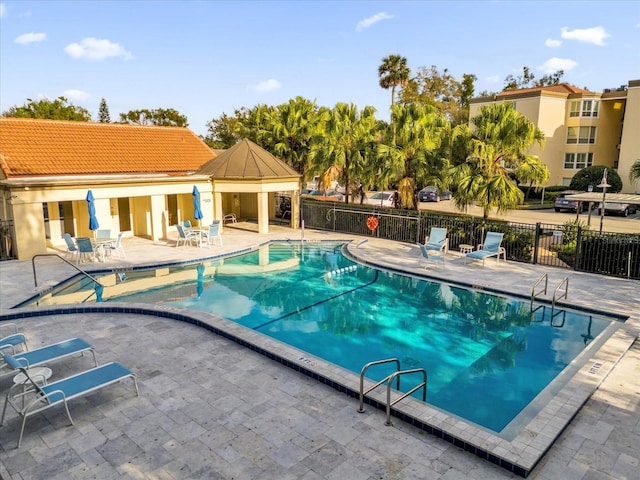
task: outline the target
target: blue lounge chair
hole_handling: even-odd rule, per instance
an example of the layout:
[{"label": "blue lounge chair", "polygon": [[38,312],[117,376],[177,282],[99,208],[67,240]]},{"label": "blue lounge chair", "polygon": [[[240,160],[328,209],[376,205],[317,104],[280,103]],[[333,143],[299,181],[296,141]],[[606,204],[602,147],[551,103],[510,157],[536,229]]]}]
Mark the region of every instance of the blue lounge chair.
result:
[{"label": "blue lounge chair", "polygon": [[422,257],[425,261],[425,269],[427,269],[428,263],[431,260],[441,260],[443,268],[445,267],[445,257],[444,252],[438,250],[439,253],[435,254],[430,252],[426,245],[416,242],[416,244],[420,249]]},{"label": "blue lounge chair", "polygon": [[16,347],[21,346],[24,350],[28,350],[27,344],[27,340],[25,336],[21,333],[16,333],[0,338],[0,352],[5,351],[11,354],[15,354]]},{"label": "blue lounge chair", "polygon": [[77,264],[87,259],[92,262],[96,262],[96,257],[93,245],[90,238],[86,237],[82,237],[76,239],[78,250]]},{"label": "blue lounge chair", "polygon": [[504,260],[506,261],[506,250],[501,245],[504,233],[492,232],[487,232],[484,242],[478,245],[478,250],[466,254],[467,259],[483,260],[483,267],[487,258],[495,256],[498,263],[501,255],[503,255]]},{"label": "blue lounge chair", "polygon": [[425,245],[428,251],[441,251],[446,254],[448,251],[448,246],[447,229],[439,227],[431,227],[430,234],[427,238]]},{"label": "blue lounge chair", "polygon": [[72,260],[75,255],[78,255],[78,249],[74,243],[72,238],[70,234],[66,232],[63,236],[63,238],[67,246],[67,250],[65,253],[65,258],[71,257]]},{"label": "blue lounge chair", "polygon": [[[76,354],[82,354],[89,351],[93,357],[94,365],[98,365],[95,353],[95,348],[83,339],[79,338],[73,338],[61,342],[29,351],[18,353],[11,356],[23,367],[28,369],[49,362],[67,357]],[[0,351],[0,356],[4,361],[0,366],[0,378],[10,373],[16,373],[14,368],[8,365],[6,358],[9,354],[5,352]],[[8,372],[6,371],[8,366]]]},{"label": "blue lounge chair", "polygon": [[63,402],[70,423],[74,425],[68,406],[68,401],[93,392],[127,378],[132,378],[138,397],[139,393],[136,377],[134,373],[124,366],[116,362],[108,363],[60,380],[47,384],[29,376],[29,370],[22,365],[17,358],[10,355],[5,355],[5,359],[12,368],[20,370],[26,378],[25,382],[29,384],[25,390],[25,384],[17,384],[12,386],[7,393],[0,423],[2,427],[8,404],[22,417],[22,424],[18,441],[18,448],[20,447],[27,417],[28,417]]}]

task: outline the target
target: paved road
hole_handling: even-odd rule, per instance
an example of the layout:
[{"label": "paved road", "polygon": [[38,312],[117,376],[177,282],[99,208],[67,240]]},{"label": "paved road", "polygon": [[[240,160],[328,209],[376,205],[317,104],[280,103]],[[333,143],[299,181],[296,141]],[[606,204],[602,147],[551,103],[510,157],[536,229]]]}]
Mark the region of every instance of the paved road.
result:
[{"label": "paved road", "polygon": [[[494,211],[490,216],[492,218],[498,218],[521,223],[539,223],[562,224],[576,219],[576,213],[562,212],[555,212],[553,208],[539,210],[514,210],[504,214],[498,214]],[[603,222],[603,231],[608,232],[631,233],[640,233],[640,212],[628,217],[611,216],[609,215],[605,216]],[[454,207],[452,201],[443,201],[439,202],[424,202],[419,204],[419,209],[423,210],[438,211],[448,213],[460,213]],[[591,212],[590,226],[592,230],[598,230],[600,227],[600,218],[596,209]],[[466,213],[477,216],[482,216],[482,209],[474,206],[469,208]],[[579,219],[585,223],[589,223],[589,216],[587,212],[580,214]]]}]

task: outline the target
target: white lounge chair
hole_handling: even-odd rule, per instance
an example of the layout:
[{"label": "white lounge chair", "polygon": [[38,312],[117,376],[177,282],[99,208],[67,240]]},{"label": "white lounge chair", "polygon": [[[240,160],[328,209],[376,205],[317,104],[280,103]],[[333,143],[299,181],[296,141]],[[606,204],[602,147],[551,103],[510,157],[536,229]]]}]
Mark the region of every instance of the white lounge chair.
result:
[{"label": "white lounge chair", "polygon": [[237,219],[235,214],[234,213],[224,214],[224,211],[223,214],[223,218],[222,220],[223,224],[232,223],[237,223]]},{"label": "white lounge chair", "polygon": [[478,245],[478,249],[465,255],[467,259],[476,260],[482,260],[484,267],[486,258],[495,256],[498,263],[501,254],[506,262],[506,250],[501,245],[503,239],[504,233],[494,232],[487,232],[483,243]]},{"label": "white lounge chair", "polygon": [[195,234],[192,232],[187,232],[182,225],[178,224],[176,226],[179,235],[178,239],[176,243],[176,247],[178,247],[182,241],[184,246],[188,243],[193,245],[193,241],[197,239]]},{"label": "white lounge chair", "polygon": [[446,254],[448,251],[448,247],[449,241],[447,235],[447,229],[440,227],[432,227],[429,235],[426,239],[425,245],[427,250],[432,251],[441,251]]},{"label": "white lounge chair", "polygon": [[426,245],[419,243],[421,242],[416,242],[416,244],[420,249],[422,258],[425,260],[425,269],[428,269],[428,261],[434,261],[441,260],[443,269],[445,266],[445,257],[444,252],[438,249],[437,252],[439,253],[430,253],[430,252]]},{"label": "white lounge chair", "polygon": [[24,367],[22,362],[10,355],[5,355],[5,360],[15,370],[19,370],[25,376],[25,384],[16,384],[11,387],[6,394],[0,426],[4,423],[7,408],[9,404],[22,418],[22,424],[18,441],[18,449],[21,444],[27,417],[62,403],[71,424],[74,424],[68,408],[68,401],[93,392],[127,378],[133,378],[136,393],[139,397],[137,381],[134,373],[124,366],[116,362],[108,363],[60,380],[47,384],[41,379],[29,376],[29,369]]}]

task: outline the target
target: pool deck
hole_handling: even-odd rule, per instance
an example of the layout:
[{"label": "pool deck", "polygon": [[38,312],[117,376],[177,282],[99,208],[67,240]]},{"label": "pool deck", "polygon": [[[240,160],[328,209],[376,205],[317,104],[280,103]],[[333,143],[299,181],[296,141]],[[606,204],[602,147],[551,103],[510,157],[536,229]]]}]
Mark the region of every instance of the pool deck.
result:
[{"label": "pool deck", "polygon": [[[493,463],[502,461],[531,471],[528,479],[635,479],[640,465],[640,351],[640,282],[514,262],[467,262],[456,252],[450,252],[443,268],[441,263],[429,263],[427,270],[416,246],[371,238],[358,247],[361,238],[306,229],[305,241],[353,240],[347,250],[359,261],[487,291],[500,291],[527,297],[542,272],[549,275],[549,294],[539,297],[549,303],[555,288],[564,277],[569,278],[568,305],[631,317],[605,342],[588,349],[574,376],[545,402],[545,406],[514,438],[504,439],[408,398],[394,407],[398,415],[448,438],[449,442],[395,417],[392,426],[385,426],[385,412],[368,405],[364,413],[357,413],[358,400],[333,388],[358,389],[357,376],[219,318],[199,313],[189,314],[192,320],[228,333],[256,350],[252,351],[227,338],[185,322],[145,314],[143,306],[128,313],[90,311],[63,314],[49,307],[50,315],[25,318],[18,321],[32,348],[75,336],[84,337],[97,348],[99,362],[120,361],[137,373],[141,396],[137,397],[128,381],[69,403],[75,426],[70,426],[62,409],[57,407],[28,419],[22,447],[16,450],[19,423],[13,411],[0,431],[0,479],[71,478],[146,478],[169,479],[197,478],[360,479],[507,479],[520,477]],[[272,233],[263,236],[238,228],[224,228],[224,248],[173,247],[173,243],[132,238],[123,241],[128,258],[90,265],[87,270],[194,260],[251,247],[269,240],[300,240],[302,232],[272,225]],[[0,261],[0,316],[36,292],[31,261]],[[38,283],[42,288],[74,274],[74,270],[56,258],[37,258]],[[51,363],[56,379],[91,365],[85,356]],[[0,378],[0,394],[4,394],[11,384],[11,376]],[[164,306],[163,313],[178,318],[185,312]],[[279,363],[257,352],[279,351]],[[331,381],[322,383],[281,363]],[[382,391],[370,395],[373,401],[384,401]]]}]

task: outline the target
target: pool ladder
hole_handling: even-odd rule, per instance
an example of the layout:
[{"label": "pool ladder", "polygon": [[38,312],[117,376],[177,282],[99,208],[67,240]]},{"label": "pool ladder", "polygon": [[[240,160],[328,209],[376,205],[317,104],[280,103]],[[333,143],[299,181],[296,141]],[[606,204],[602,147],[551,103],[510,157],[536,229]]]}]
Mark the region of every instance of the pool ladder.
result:
[{"label": "pool ladder", "polygon": [[[562,310],[562,311],[555,312],[556,302],[564,298],[565,300],[568,296],[569,280],[566,276],[555,288],[552,300],[551,311],[551,325],[555,327],[563,327],[566,315],[566,311]],[[535,308],[532,306],[537,295],[546,294],[548,285],[548,274],[544,273],[538,279],[532,288],[531,295],[531,314],[533,319],[535,312],[542,308],[543,310],[543,318],[539,321],[544,321],[546,310],[546,306],[540,305]],[[559,315],[562,314],[562,320],[560,324],[554,324],[554,318]],[[544,286],[540,291],[536,291],[536,288],[544,282]],[[563,291],[560,290],[564,287]]]},{"label": "pool ladder", "polygon": [[[393,425],[391,421],[391,407],[413,393],[422,388],[423,390],[423,401],[426,401],[427,375],[425,369],[421,368],[405,370],[400,370],[400,361],[396,358],[391,358],[367,363],[362,369],[360,375],[359,406],[358,413],[364,413],[364,396],[382,384],[387,383],[386,418],[385,425],[389,426]],[[366,390],[364,390],[364,377],[366,372],[369,367],[388,363],[396,363],[396,371],[381,380]],[[391,388],[394,378],[396,381],[396,390],[400,390],[400,376],[407,374],[413,374],[415,373],[422,373],[423,378],[422,382],[393,401],[391,401]]]}]

